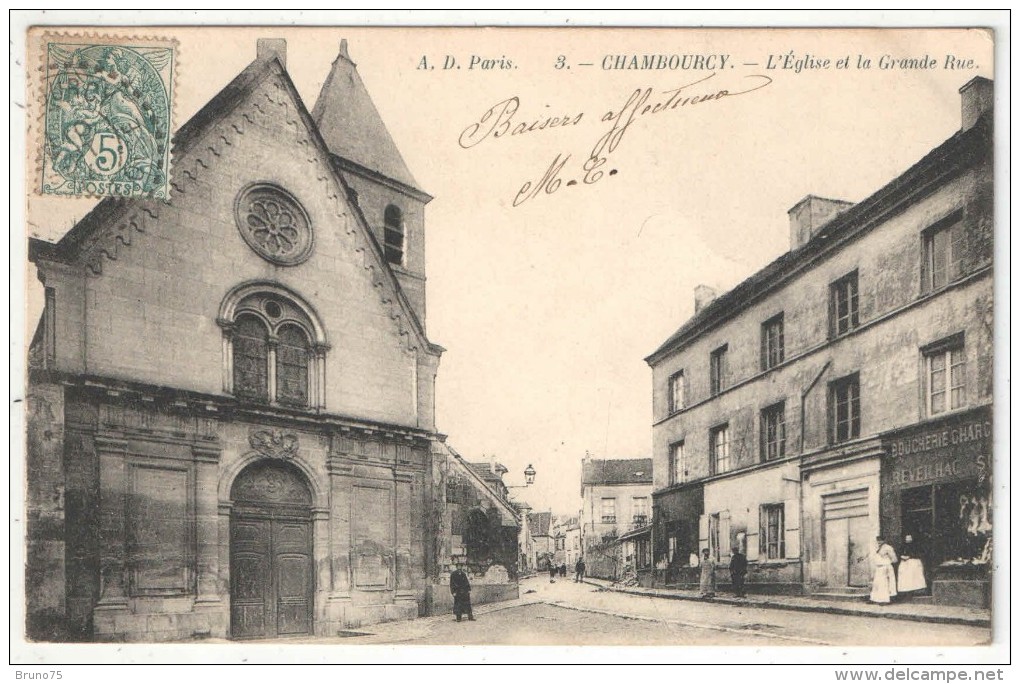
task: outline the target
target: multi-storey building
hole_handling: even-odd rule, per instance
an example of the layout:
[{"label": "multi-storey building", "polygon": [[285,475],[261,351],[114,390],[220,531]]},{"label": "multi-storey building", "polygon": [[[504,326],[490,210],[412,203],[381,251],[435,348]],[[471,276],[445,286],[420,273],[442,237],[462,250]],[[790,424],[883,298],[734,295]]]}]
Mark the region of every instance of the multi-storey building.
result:
[{"label": "multi-storey building", "polygon": [[909,534],[923,559],[936,601],[987,603],[991,527],[992,313],[992,82],[977,77],[962,87],[962,126],[958,132],[888,184],[857,204],[809,196],[790,209],[791,250],[719,298],[699,289],[694,316],[646,359],[653,371],[655,518],[653,540],[658,582],[683,584],[697,581],[689,557],[705,547],[724,565],[738,546],[750,560],[748,583],[764,591],[852,591],[870,585],[870,557],[880,532],[898,547]]},{"label": "multi-storey building", "polygon": [[617,579],[624,569],[623,547],[618,543],[619,537],[629,531],[646,526],[651,519],[652,479],[652,458],[626,459],[594,459],[587,455],[582,462],[580,532],[582,553],[588,574],[596,577]]}]

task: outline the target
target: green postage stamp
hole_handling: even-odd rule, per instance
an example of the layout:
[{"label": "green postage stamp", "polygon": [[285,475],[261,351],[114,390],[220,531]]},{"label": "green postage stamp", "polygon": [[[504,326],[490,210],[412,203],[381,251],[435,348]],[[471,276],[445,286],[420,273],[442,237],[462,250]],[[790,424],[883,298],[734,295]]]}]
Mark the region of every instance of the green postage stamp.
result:
[{"label": "green postage stamp", "polygon": [[174,44],[168,41],[139,41],[69,36],[46,37],[41,46],[45,52],[45,61],[42,67],[45,91],[41,136],[41,193],[47,195],[142,197],[165,199],[169,197],[174,70],[176,66]]}]

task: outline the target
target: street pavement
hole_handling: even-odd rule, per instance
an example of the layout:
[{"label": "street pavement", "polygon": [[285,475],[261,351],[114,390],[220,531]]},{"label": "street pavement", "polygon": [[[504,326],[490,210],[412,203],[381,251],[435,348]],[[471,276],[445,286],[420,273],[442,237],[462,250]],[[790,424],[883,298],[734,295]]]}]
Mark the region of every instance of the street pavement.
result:
[{"label": "street pavement", "polygon": [[607,645],[830,646],[973,646],[987,644],[991,637],[989,628],[962,625],[921,623],[894,619],[809,613],[772,608],[676,600],[619,593],[562,578],[551,584],[546,577],[523,580],[520,599],[475,608],[476,621],[456,622],[452,615],[367,626],[353,631],[351,636],[303,638],[302,643],[470,645]]}]

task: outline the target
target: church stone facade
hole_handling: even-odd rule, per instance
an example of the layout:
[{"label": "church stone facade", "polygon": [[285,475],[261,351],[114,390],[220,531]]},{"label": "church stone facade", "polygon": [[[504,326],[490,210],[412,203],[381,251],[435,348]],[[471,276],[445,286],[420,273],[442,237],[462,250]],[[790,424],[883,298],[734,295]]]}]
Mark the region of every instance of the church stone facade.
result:
[{"label": "church stone facade", "polygon": [[425,530],[445,494],[433,490],[432,461],[444,448],[434,422],[434,383],[442,350],[425,335],[424,206],[431,198],[417,187],[378,114],[343,43],[313,110],[306,109],[287,72],[284,42],[261,40],[255,60],[178,131],[174,144],[172,197],[169,202],[105,199],[57,244],[32,240],[29,252],[45,290],[45,312],[31,349],[28,401],[26,600],[29,638],[48,640],[171,640],[207,637],[254,638],[331,633],[377,621],[415,617],[428,611],[427,592],[435,577],[436,539]]}]

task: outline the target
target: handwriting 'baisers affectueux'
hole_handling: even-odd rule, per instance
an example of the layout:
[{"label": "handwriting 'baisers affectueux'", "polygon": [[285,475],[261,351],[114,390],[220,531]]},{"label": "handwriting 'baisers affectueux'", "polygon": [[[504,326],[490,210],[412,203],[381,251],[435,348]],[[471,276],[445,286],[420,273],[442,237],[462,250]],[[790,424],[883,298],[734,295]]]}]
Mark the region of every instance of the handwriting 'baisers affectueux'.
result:
[{"label": "handwriting 'baisers affectueux'", "polygon": [[[727,83],[725,77],[717,79],[717,72],[672,89],[640,88],[632,91],[619,109],[609,109],[595,117],[582,112],[532,118],[519,114],[522,105],[519,96],[511,96],[488,108],[475,123],[470,124],[461,132],[458,142],[463,149],[470,149],[488,140],[496,140],[594,123],[608,128],[587,152],[579,170],[572,171],[580,177],[566,180],[566,187],[595,184],[608,175],[616,175],[620,170],[604,168],[632,124],[648,116],[682,111],[695,105],[713,103],[762,90],[772,83],[772,78],[762,74],[746,75]],[[574,155],[569,152],[559,152],[539,180],[524,181],[512,202],[515,207],[543,194],[552,195],[565,184],[560,175]]]}]

